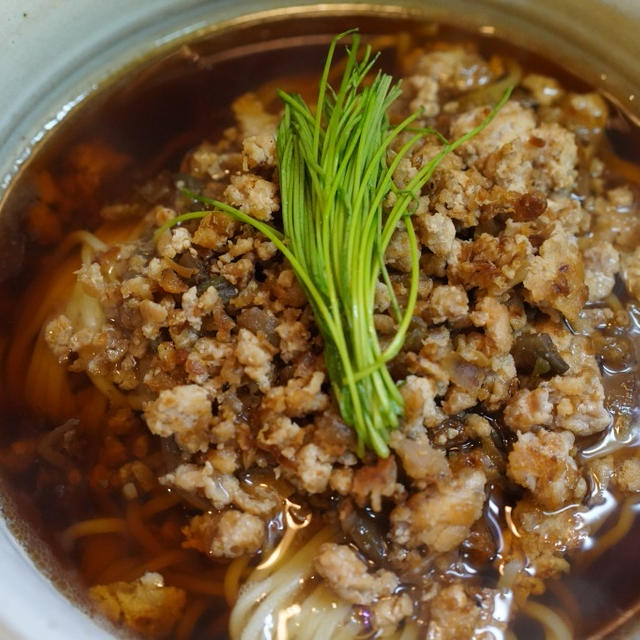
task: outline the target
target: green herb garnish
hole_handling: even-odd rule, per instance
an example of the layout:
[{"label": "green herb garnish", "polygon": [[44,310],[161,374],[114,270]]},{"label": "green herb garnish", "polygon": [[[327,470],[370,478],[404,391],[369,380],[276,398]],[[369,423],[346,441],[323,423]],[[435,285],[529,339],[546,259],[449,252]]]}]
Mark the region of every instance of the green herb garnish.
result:
[{"label": "green herb garnish", "polygon": [[[392,128],[386,111],[401,93],[400,84],[393,84],[391,76],[378,72],[368,84],[364,82],[376,60],[368,46],[358,60],[359,35],[351,30],[334,38],[329,48],[314,112],[299,95],[278,92],[286,108],[278,129],[277,149],[284,233],[228,205],[184,190],[187,195],[256,228],[272,241],[289,262],[307,296],[324,341],[325,364],[342,417],[358,434],[358,452],[362,457],[366,445],[382,457],[389,455],[388,438],[404,411],[402,395],[385,365],[401,351],[417,300],[419,273],[419,249],[411,219],[412,207],[424,185],[444,156],[484,128],[508,99],[510,88],[482,124],[451,144],[433,129],[413,129],[412,124],[420,115],[419,111]],[[383,259],[394,231],[400,224],[406,228],[410,245],[411,275],[407,304],[401,311]],[[427,134],[437,135],[444,143],[441,151],[416,174],[403,191],[396,188],[393,181],[394,170],[417,142]],[[381,347],[374,325],[375,288],[380,279],[388,289],[397,322],[396,334],[385,348]],[[336,91],[327,80],[338,40],[351,34],[343,77]],[[156,238],[175,224],[207,215],[209,211],[186,213],[165,223],[156,233]],[[403,132],[406,139],[389,164],[387,160],[390,144]],[[395,195],[393,205],[387,210],[383,204],[389,192]]]}]

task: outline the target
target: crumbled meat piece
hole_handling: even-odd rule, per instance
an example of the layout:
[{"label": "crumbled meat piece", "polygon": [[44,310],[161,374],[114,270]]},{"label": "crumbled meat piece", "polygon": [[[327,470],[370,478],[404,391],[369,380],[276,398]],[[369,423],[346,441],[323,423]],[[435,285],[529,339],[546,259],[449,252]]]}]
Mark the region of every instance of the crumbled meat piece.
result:
[{"label": "crumbled meat piece", "polygon": [[300,378],[293,378],[288,381],[286,386],[273,387],[268,391],[262,404],[263,408],[278,413],[284,413],[291,417],[299,417],[326,409],[329,405],[329,397],[320,390],[326,377],[323,372],[315,371],[308,380]]},{"label": "crumbled meat piece", "polygon": [[168,230],[158,239],[157,246],[158,255],[170,259],[188,250],[191,246],[191,235],[188,229],[184,227],[175,227]]},{"label": "crumbled meat piece", "polygon": [[605,240],[610,242],[619,250],[632,253],[638,246],[638,240],[640,232],[640,218],[637,213],[638,204],[634,199],[634,194],[626,184],[607,191],[601,195],[592,198],[588,198],[585,202],[585,208],[592,212],[591,229],[598,240]]},{"label": "crumbled meat piece", "polygon": [[444,285],[440,285],[433,288],[431,295],[428,302],[428,310],[431,320],[435,325],[447,321],[454,322],[458,322],[466,317],[468,313],[468,300],[467,295],[463,287],[459,286]]},{"label": "crumbled meat piece", "polygon": [[102,300],[106,298],[107,285],[100,266],[97,262],[87,264],[83,264],[77,272],[77,277],[86,294]]},{"label": "crumbled meat piece", "polygon": [[462,45],[451,45],[445,48],[440,48],[420,54],[413,62],[411,69],[412,73],[428,77],[436,81],[441,89],[461,92],[470,90],[486,83],[490,80],[491,74],[487,61],[475,51]]},{"label": "crumbled meat piece", "polygon": [[[454,153],[449,155],[445,160],[440,163],[434,172],[430,184],[429,209],[454,220],[462,227],[472,227],[478,223],[481,212],[481,208],[488,196],[488,189],[491,185],[490,181],[474,167],[467,167],[462,158]],[[424,146],[414,161],[419,165],[432,159],[443,150],[439,147]],[[452,253],[445,256],[449,262],[453,262],[457,259],[455,243],[452,247]],[[445,227],[443,231],[450,234],[450,230]]]},{"label": "crumbled meat piece", "polygon": [[200,246],[214,250],[221,250],[225,247],[228,240],[234,235],[238,228],[240,223],[226,213],[214,211],[202,218],[193,236],[193,243]]},{"label": "crumbled meat piece", "polygon": [[215,286],[209,286],[200,296],[196,287],[189,288],[182,296],[182,308],[186,321],[198,332],[202,326],[202,321],[204,317],[214,312],[219,303],[219,295]]},{"label": "crumbled meat piece", "polygon": [[623,253],[621,257],[621,274],[627,289],[636,300],[640,300],[640,246],[630,253]]},{"label": "crumbled meat piece", "polygon": [[438,115],[440,108],[438,100],[438,82],[432,78],[421,75],[414,75],[406,78],[405,85],[409,90],[413,96],[409,106],[413,113],[421,108],[423,117],[432,117]]},{"label": "crumbled meat piece", "polygon": [[589,247],[583,251],[583,257],[585,268],[585,282],[588,288],[589,294],[589,301],[598,301],[607,297],[612,291],[615,284],[615,276],[620,269],[620,261],[618,252],[611,243],[605,241],[596,243]]},{"label": "crumbled meat piece", "polygon": [[264,166],[273,167],[276,163],[276,141],[274,136],[270,134],[260,134],[244,138],[242,145],[243,166],[244,172],[259,166]]},{"label": "crumbled meat piece", "polygon": [[[530,500],[524,498],[513,508],[511,516],[514,528],[508,532],[505,542],[504,560],[515,567],[522,567],[514,578],[514,589],[518,592],[540,594],[544,589],[543,580],[556,577],[569,570],[568,553],[581,547],[588,536],[588,527],[583,513],[585,508],[572,506],[552,513],[544,512]],[[518,537],[510,533],[514,530],[518,532]]]},{"label": "crumbled meat piece", "polygon": [[397,467],[393,455],[385,459],[380,459],[374,464],[362,466],[354,474],[351,491],[359,506],[363,507],[369,504],[374,511],[379,512],[382,508],[382,497],[392,497],[399,489],[397,482]]},{"label": "crumbled meat piece", "polygon": [[374,627],[379,628],[392,627],[394,630],[401,621],[411,616],[413,612],[413,602],[408,593],[401,593],[400,594],[383,597],[373,604],[371,608],[373,615]]},{"label": "crumbled meat piece", "polygon": [[366,564],[362,561],[350,546],[331,543],[324,543],[320,548],[314,560],[314,567],[317,572],[340,597],[353,604],[369,605],[384,597],[391,596],[400,583],[396,575],[389,571],[380,569],[374,573],[370,573]]},{"label": "crumbled meat piece", "polygon": [[485,163],[485,175],[491,179],[498,185],[512,191],[523,193],[535,191],[570,191],[576,179],[577,148],[573,134],[556,123],[542,125],[510,141],[488,156]]},{"label": "crumbled meat piece", "polygon": [[273,213],[279,210],[280,204],[276,185],[258,176],[251,174],[246,174],[238,176],[231,176],[230,185],[225,189],[224,196],[230,204],[258,220],[268,221],[272,219]]},{"label": "crumbled meat piece", "polygon": [[416,430],[414,437],[408,437],[401,431],[396,431],[391,434],[389,444],[400,460],[405,471],[414,481],[423,486],[427,483],[436,482],[449,476],[450,470],[444,450],[435,449],[424,431],[422,432]]},{"label": "crumbled meat piece", "polygon": [[350,494],[354,474],[353,470],[349,468],[337,468],[335,466],[330,475],[329,485],[332,490],[343,496]]},{"label": "crumbled meat piece", "polygon": [[[210,178],[217,181],[224,178],[228,169],[236,164],[237,154],[233,153],[223,153],[215,146],[208,142],[203,142],[190,154],[188,154],[183,163],[187,171],[197,178]],[[163,224],[159,220],[157,224]]]},{"label": "crumbled meat piece", "polygon": [[526,288],[530,293],[532,301],[543,310],[555,309],[559,311],[571,321],[576,319],[588,297],[588,293],[584,280],[584,265],[574,236],[567,234],[562,228],[557,228],[551,236],[540,246],[539,255],[533,258],[523,283]]},{"label": "crumbled meat piece", "polygon": [[393,539],[399,544],[412,548],[423,545],[440,552],[451,550],[461,543],[469,533],[471,526],[481,516],[485,497],[484,487],[486,479],[484,473],[479,470],[466,470],[434,487],[413,495],[407,502],[396,507],[391,513],[392,533]]},{"label": "crumbled meat piece", "polygon": [[405,407],[403,431],[410,434],[415,432],[420,434],[423,426],[432,427],[437,426],[445,417],[435,403],[436,389],[433,383],[429,378],[409,375],[400,389],[404,402]]},{"label": "crumbled meat piece", "polygon": [[553,418],[553,405],[549,400],[549,389],[545,386],[540,386],[533,390],[524,389],[517,392],[514,396],[507,404],[504,410],[504,420],[506,425],[515,431],[527,431],[536,426],[547,426],[551,425]]},{"label": "crumbled meat piece", "polygon": [[[489,125],[460,148],[460,152],[469,163],[479,162],[484,163],[488,156],[510,142],[529,133],[534,129],[536,124],[533,111],[514,101],[509,101],[500,111]],[[457,139],[480,124],[489,113],[489,107],[479,107],[471,111],[466,112],[456,117],[452,123],[450,135],[451,139]]]},{"label": "crumbled meat piece", "polygon": [[280,504],[280,500],[274,490],[262,485],[252,487],[251,493],[243,489],[238,478],[230,474],[223,474],[216,471],[209,461],[202,466],[191,464],[183,464],[173,471],[160,478],[162,484],[175,487],[193,493],[200,491],[210,500],[215,509],[220,510],[232,504],[242,511],[259,516],[271,515]]},{"label": "crumbled meat piece", "polygon": [[206,391],[198,385],[181,385],[161,392],[157,399],[147,404],[144,411],[145,420],[151,432],[164,437],[174,436],[177,444],[186,451],[193,453],[197,451],[206,451],[209,444],[209,427],[212,417],[211,402]]},{"label": "crumbled meat piece", "polygon": [[471,320],[475,327],[485,327],[486,335],[490,338],[498,353],[508,353],[511,349],[513,342],[513,332],[511,326],[511,321],[509,311],[507,307],[499,302],[496,298],[485,296],[476,305],[474,310],[471,315]]},{"label": "crumbled meat piece", "polygon": [[232,106],[233,111],[241,132],[242,138],[247,138],[252,136],[271,135],[275,137],[276,129],[279,120],[278,116],[268,113],[255,94],[249,92],[244,94],[234,101]]},{"label": "crumbled meat piece", "polygon": [[254,515],[233,509],[229,509],[219,514],[205,514],[193,517],[189,525],[183,529],[185,540],[182,547],[193,548],[216,558],[235,558],[243,555],[256,553],[263,545],[266,534],[266,526],[263,520]]},{"label": "crumbled meat piece", "polygon": [[589,228],[591,221],[590,215],[581,204],[579,201],[566,195],[559,193],[555,193],[550,195],[547,199],[547,207],[544,213],[539,217],[539,224],[552,228],[556,224],[560,224],[565,230],[569,234],[577,235],[585,233]]},{"label": "crumbled meat piece", "polygon": [[153,283],[147,278],[140,276],[136,276],[123,281],[121,288],[122,297],[125,299],[133,296],[138,299],[151,301],[152,295],[152,287]]},{"label": "crumbled meat piece", "polygon": [[168,636],[180,618],[186,602],[186,593],[181,589],[165,585],[161,575],[148,573],[134,582],[117,582],[105,585],[97,585],[90,588],[89,595],[93,603],[116,625],[123,625],[146,637],[160,639]]},{"label": "crumbled meat piece", "polygon": [[422,243],[427,247],[435,254],[451,260],[455,242],[456,231],[455,226],[450,217],[442,213],[437,212],[432,214],[427,213],[422,215],[415,215],[416,230]]},{"label": "crumbled meat piece", "polygon": [[570,367],[564,375],[557,375],[539,385],[549,391],[549,400],[553,405],[553,427],[570,431],[577,435],[590,435],[604,430],[610,423],[611,417],[604,405],[605,396],[598,364],[591,351],[588,338],[584,336],[573,335],[565,329],[560,330],[557,325],[548,327],[556,342],[562,357]]},{"label": "crumbled meat piece", "polygon": [[503,235],[496,237],[486,233],[482,234],[472,241],[462,242],[458,262],[449,265],[447,273],[451,282],[460,283],[467,289],[477,287],[491,295],[499,296],[523,281],[527,275],[527,271],[532,260],[533,249],[527,237],[521,234],[510,236]]},{"label": "crumbled meat piece", "polygon": [[295,462],[296,470],[300,484],[304,490],[310,493],[320,493],[326,490],[331,475],[332,467],[330,456],[313,442],[305,445],[297,451]]},{"label": "crumbled meat piece", "polygon": [[409,273],[411,270],[411,254],[409,240],[409,235],[404,227],[399,227],[393,233],[385,254],[385,262],[392,267],[402,272]]},{"label": "crumbled meat piece", "polygon": [[60,362],[66,361],[71,352],[71,347],[70,345],[73,334],[73,326],[69,318],[66,315],[62,314],[52,320],[46,325],[45,332],[45,338],[49,347]]},{"label": "crumbled meat piece", "polygon": [[595,458],[589,461],[587,467],[593,484],[590,497],[596,504],[602,504],[605,500],[605,491],[609,488],[615,472],[613,456],[609,455]]},{"label": "crumbled meat piece", "polygon": [[213,470],[222,474],[232,474],[237,471],[239,467],[238,452],[232,448],[232,444],[227,446],[220,446],[215,449],[209,449],[206,455],[207,460],[211,463]]},{"label": "crumbled meat piece", "polygon": [[269,341],[264,338],[257,336],[247,329],[241,328],[238,334],[238,340],[236,350],[236,357],[239,363],[244,364],[246,374],[257,383],[261,391],[265,392],[271,387],[272,365],[272,360],[277,350]]},{"label": "crumbled meat piece", "polygon": [[588,435],[602,431],[610,424],[611,417],[604,405],[604,391],[595,358],[591,357],[594,366],[586,366],[571,376],[572,371],[563,376],[555,376],[550,381],[542,384],[549,388],[549,397],[554,406],[554,425],[559,428],[566,429],[578,435]]},{"label": "crumbled meat piece", "polygon": [[535,101],[542,106],[550,106],[559,100],[564,93],[558,81],[551,77],[532,73],[526,75],[522,81],[522,85],[530,91]]},{"label": "crumbled meat piece", "polygon": [[636,457],[627,458],[627,459],[615,467],[613,479],[617,487],[626,492],[640,492],[640,459]]},{"label": "crumbled meat piece", "polygon": [[302,322],[294,320],[280,322],[275,330],[280,339],[280,355],[284,362],[291,362],[298,356],[308,351],[310,347],[309,342],[311,336],[309,332]]},{"label": "crumbled meat piece", "polygon": [[482,416],[478,414],[470,413],[465,416],[465,426],[471,436],[476,438],[485,439],[490,438],[493,430],[490,422]]},{"label": "crumbled meat piece", "polygon": [[279,455],[292,460],[294,459],[297,451],[303,444],[304,432],[302,428],[288,417],[275,414],[277,415],[269,415],[264,421],[264,425],[259,432],[257,436],[257,442],[262,447],[275,450]]},{"label": "crumbled meat piece", "polygon": [[390,307],[391,303],[391,296],[388,289],[387,285],[382,282],[376,282],[375,297],[375,311],[380,312],[384,312]]},{"label": "crumbled meat piece", "polygon": [[586,489],[585,482],[580,476],[575,460],[571,454],[574,443],[574,435],[568,431],[552,432],[541,428],[538,432],[518,433],[518,437],[508,458],[508,475],[515,482],[529,490],[537,501],[544,509],[553,510],[561,508],[570,500],[582,497]]},{"label": "crumbled meat piece", "polygon": [[[426,637],[430,640],[447,640],[478,639],[492,637],[495,629],[497,633],[501,633],[506,627],[505,613],[504,609],[509,607],[510,601],[506,594],[497,590],[483,589],[468,595],[463,585],[458,583],[444,588],[430,601],[431,618],[427,628]],[[483,631],[491,629],[485,637]]]},{"label": "crumbled meat piece", "polygon": [[144,323],[142,326],[142,332],[145,337],[152,340],[158,336],[161,328],[166,325],[168,314],[167,309],[162,305],[149,300],[141,300],[139,307],[140,314]]}]

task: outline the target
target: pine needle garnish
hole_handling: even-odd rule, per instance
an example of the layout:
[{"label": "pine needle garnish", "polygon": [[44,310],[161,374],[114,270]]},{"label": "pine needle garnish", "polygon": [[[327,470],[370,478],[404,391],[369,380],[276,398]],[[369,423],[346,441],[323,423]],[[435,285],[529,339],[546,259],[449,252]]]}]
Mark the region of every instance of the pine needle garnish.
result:
[{"label": "pine needle garnish", "polygon": [[[445,156],[478,133],[491,121],[510,96],[511,88],[481,124],[451,144],[433,129],[413,129],[419,111],[392,128],[386,112],[402,91],[388,74],[378,72],[366,83],[376,59],[368,45],[358,59],[359,35],[353,30],[335,37],[330,45],[314,111],[297,95],[279,91],[285,110],[277,131],[277,147],[283,232],[224,203],[186,191],[187,195],[256,228],[274,243],[289,262],[305,292],[324,341],[324,356],[328,374],[342,417],[357,433],[359,456],[368,447],[384,458],[390,453],[387,444],[391,430],[397,427],[404,410],[403,398],[386,365],[400,352],[416,305],[419,277],[419,248],[410,215],[421,189]],[[409,239],[411,269],[409,290],[405,309],[399,308],[383,258],[394,232],[402,224]],[[397,189],[392,178],[399,164],[419,140],[431,133],[444,142],[441,151],[420,169],[403,190]],[[387,287],[398,325],[394,336],[383,350],[374,323],[375,291],[379,281]],[[340,86],[335,89],[327,82],[337,43],[347,34],[352,37]],[[166,222],[156,233],[156,237],[175,224],[206,215],[211,211],[190,212]],[[389,146],[404,132],[406,140],[388,165]],[[389,193],[394,193],[392,208],[385,209],[384,203]]]}]

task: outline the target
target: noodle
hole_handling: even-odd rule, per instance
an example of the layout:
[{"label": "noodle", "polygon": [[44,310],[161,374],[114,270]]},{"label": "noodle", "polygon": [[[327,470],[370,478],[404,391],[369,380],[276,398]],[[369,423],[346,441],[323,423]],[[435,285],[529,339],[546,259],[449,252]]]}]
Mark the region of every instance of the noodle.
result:
[{"label": "noodle", "polygon": [[614,525],[608,530],[597,538],[594,546],[579,557],[578,562],[583,565],[588,565],[625,537],[630,531],[636,516],[633,508],[640,503],[640,496],[632,496],[625,499],[620,508],[619,515]]},{"label": "noodle", "polygon": [[521,607],[522,613],[539,622],[544,627],[546,640],[572,640],[574,636],[572,631],[562,617],[550,608],[537,602],[529,600]]},{"label": "noodle", "polygon": [[274,619],[291,605],[293,598],[312,574],[312,560],[321,544],[330,540],[333,536],[329,529],[323,528],[291,556],[274,567],[262,570],[256,570],[241,589],[231,615],[229,627],[232,640],[252,640],[259,637],[266,624],[274,624]]},{"label": "noodle", "polygon": [[[282,634],[282,638],[295,638],[295,640],[318,640],[335,638],[337,632],[347,633],[347,625],[351,609],[348,604],[336,602],[336,596],[330,592],[326,586],[320,585],[313,590],[302,602],[296,615],[287,619],[286,633]],[[357,626],[352,624],[352,628],[348,631],[349,637],[357,636]]]},{"label": "noodle", "polygon": [[126,556],[121,558],[106,568],[97,578],[96,582],[100,584],[105,584],[117,581],[123,580],[128,576],[132,574],[134,569],[139,565],[139,558],[132,556]]},{"label": "noodle", "polygon": [[141,507],[141,514],[143,518],[150,518],[179,504],[181,501],[180,497],[174,492],[166,492],[151,499]]},{"label": "noodle", "polygon": [[64,546],[70,547],[79,539],[86,536],[108,533],[128,534],[128,530],[127,521],[122,518],[95,518],[93,519],[78,522],[68,528],[62,533],[61,538]]},{"label": "noodle", "polygon": [[147,572],[157,572],[169,567],[191,560],[193,552],[182,549],[172,549],[156,556],[142,564],[137,565],[128,570],[122,579],[126,581],[130,581],[135,579]]},{"label": "noodle", "polygon": [[246,555],[235,559],[230,563],[225,574],[224,583],[224,589],[225,597],[229,606],[233,606],[237,599],[240,588],[241,579],[251,560],[250,556]]},{"label": "noodle", "polygon": [[167,582],[174,586],[179,587],[196,594],[219,598],[224,598],[225,595],[222,583],[218,578],[210,580],[190,574],[172,571],[165,571],[163,574]]},{"label": "noodle", "polygon": [[73,418],[69,418],[66,422],[44,435],[38,444],[37,450],[39,455],[52,464],[62,469],[68,468],[68,461],[60,451],[56,449],[56,446],[66,433],[70,432],[78,426],[80,420]]},{"label": "noodle", "polygon": [[195,627],[199,620],[211,605],[210,601],[202,599],[196,599],[189,604],[183,614],[176,628],[176,640],[189,640]]},{"label": "noodle", "polygon": [[159,541],[157,537],[152,534],[146,525],[142,517],[142,511],[140,505],[135,501],[131,501],[127,504],[126,517],[128,528],[130,533],[144,550],[151,554],[159,554],[165,551],[165,547]]}]

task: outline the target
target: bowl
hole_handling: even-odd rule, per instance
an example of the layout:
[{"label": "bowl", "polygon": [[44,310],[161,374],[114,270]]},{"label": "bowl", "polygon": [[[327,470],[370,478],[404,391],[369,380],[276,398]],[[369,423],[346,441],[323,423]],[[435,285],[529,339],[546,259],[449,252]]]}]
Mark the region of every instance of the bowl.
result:
[{"label": "bowl", "polygon": [[[5,201],[16,178],[60,124],[83,107],[89,99],[130,71],[152,63],[188,42],[214,38],[219,50],[241,44],[245,46],[275,37],[283,21],[294,20],[300,37],[313,36],[318,19],[329,23],[337,16],[384,21],[403,20],[414,16],[458,24],[487,35],[496,35],[534,52],[553,55],[553,59],[590,83],[601,87],[614,102],[620,103],[632,117],[640,118],[640,39],[640,6],[636,1],[586,0],[430,0],[396,0],[392,2],[290,2],[274,0],[156,0],[144,3],[116,0],[106,3],[96,0],[22,1],[5,0],[0,7],[0,38],[4,44],[0,67],[3,89],[0,93],[0,198]],[[9,640],[64,639],[90,637],[98,640],[112,638],[111,632],[89,616],[57,588],[54,577],[43,575],[41,558],[33,543],[26,552],[20,527],[7,516],[11,510],[6,504],[0,528],[0,636]],[[640,637],[632,616],[619,637]]]}]

